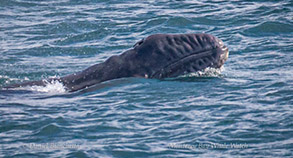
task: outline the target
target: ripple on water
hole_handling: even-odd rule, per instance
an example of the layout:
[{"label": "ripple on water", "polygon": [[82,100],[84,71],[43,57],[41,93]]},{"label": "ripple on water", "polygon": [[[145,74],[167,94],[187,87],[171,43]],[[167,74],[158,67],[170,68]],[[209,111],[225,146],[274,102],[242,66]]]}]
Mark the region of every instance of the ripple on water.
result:
[{"label": "ripple on water", "polygon": [[52,136],[56,135],[62,131],[62,128],[56,124],[55,123],[51,123],[49,124],[44,126],[37,130],[35,134],[37,136]]},{"label": "ripple on water", "polygon": [[274,21],[267,21],[260,24],[258,24],[250,28],[244,30],[243,32],[245,35],[252,36],[272,36],[276,35],[285,34],[285,35],[289,33],[289,34],[293,32],[293,28],[292,24],[288,24]]}]

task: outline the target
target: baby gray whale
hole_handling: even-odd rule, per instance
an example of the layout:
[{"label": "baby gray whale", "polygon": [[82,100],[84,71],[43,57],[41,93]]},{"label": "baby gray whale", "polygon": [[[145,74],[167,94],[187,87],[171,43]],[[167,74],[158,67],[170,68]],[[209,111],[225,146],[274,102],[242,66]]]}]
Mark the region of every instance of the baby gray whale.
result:
[{"label": "baby gray whale", "polygon": [[127,50],[121,54],[110,57],[104,62],[89,67],[82,71],[59,78],[53,78],[37,81],[33,81],[17,84],[15,84],[5,87],[6,89],[29,86],[45,86],[48,82],[57,81],[61,82],[65,86],[67,91],[76,91],[96,84],[105,81],[119,78],[132,77],[155,78],[155,79],[170,78],[186,74],[203,70],[208,67],[215,68],[220,68],[224,63],[227,60],[229,52],[227,48],[220,39],[208,34],[200,33],[198,34],[157,34],[151,35],[137,42],[131,49]]}]

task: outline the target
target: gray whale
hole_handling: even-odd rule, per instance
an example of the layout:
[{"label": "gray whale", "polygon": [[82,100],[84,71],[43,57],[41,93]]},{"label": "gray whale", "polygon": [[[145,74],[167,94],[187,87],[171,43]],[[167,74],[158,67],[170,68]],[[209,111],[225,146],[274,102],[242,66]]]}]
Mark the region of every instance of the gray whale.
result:
[{"label": "gray whale", "polygon": [[29,86],[45,86],[48,82],[57,81],[62,82],[68,91],[76,91],[96,84],[105,81],[113,79],[129,77],[138,77],[162,79],[163,78],[170,78],[182,75],[188,73],[200,71],[208,67],[216,68],[220,68],[224,63],[227,60],[229,52],[227,48],[220,39],[208,34],[201,33],[199,34],[157,34],[151,35],[139,41],[130,49],[119,55],[116,55],[109,58],[104,62],[89,67],[82,71],[59,78],[50,78],[45,80],[25,82],[26,83],[15,84],[4,87],[5,89]]}]

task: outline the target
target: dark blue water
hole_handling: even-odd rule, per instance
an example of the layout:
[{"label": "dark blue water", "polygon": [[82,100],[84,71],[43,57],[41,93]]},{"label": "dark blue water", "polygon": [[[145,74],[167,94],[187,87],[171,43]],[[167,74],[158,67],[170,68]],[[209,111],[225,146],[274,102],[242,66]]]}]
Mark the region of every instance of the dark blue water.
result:
[{"label": "dark blue water", "polygon": [[64,92],[61,86],[57,84],[44,87],[32,87],[16,91],[0,90],[0,157],[150,157],[293,157],[293,2],[289,0],[275,1],[181,1],[170,0],[146,1],[133,0],[91,1],[60,0],[56,1],[0,0],[0,87],[12,83],[70,74],[86,68],[91,65],[102,62],[109,57],[125,51],[142,38],[155,33],[207,33],[220,37],[229,48],[230,55],[221,74],[211,75],[204,77],[191,76],[176,80],[164,80],[129,78],[105,82],[88,89],[73,93]]}]

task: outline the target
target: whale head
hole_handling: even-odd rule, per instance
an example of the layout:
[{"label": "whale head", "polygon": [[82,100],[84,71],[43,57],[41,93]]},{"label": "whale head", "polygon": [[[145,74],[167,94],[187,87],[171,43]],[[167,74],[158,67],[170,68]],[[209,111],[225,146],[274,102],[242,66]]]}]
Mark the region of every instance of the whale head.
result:
[{"label": "whale head", "polygon": [[[141,70],[135,73],[139,76],[150,78],[166,78],[175,77],[186,74],[203,70],[208,67],[215,68],[220,68],[224,63],[227,60],[229,52],[227,47],[224,45],[223,41],[214,36],[207,34],[200,33],[202,34],[157,34],[149,36],[146,38],[141,40],[135,44],[132,53],[136,55],[131,58],[136,58],[135,63],[129,61],[131,65],[136,67],[135,70]],[[128,68],[132,69],[131,66]]]}]

